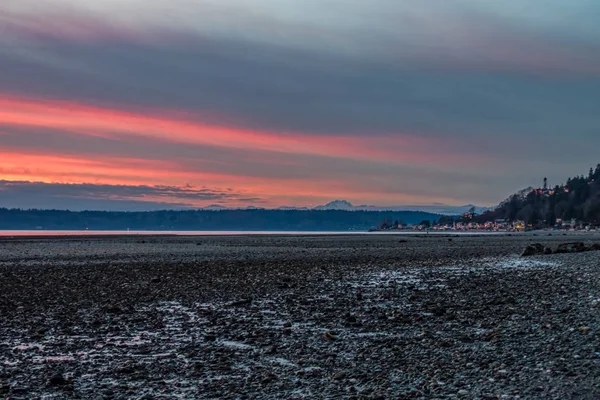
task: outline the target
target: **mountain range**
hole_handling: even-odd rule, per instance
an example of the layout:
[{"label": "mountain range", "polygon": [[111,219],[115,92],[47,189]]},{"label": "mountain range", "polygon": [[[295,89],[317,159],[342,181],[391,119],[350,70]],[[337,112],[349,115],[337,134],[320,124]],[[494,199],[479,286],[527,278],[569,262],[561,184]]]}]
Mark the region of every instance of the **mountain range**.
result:
[{"label": "mountain range", "polygon": [[[384,206],[366,205],[360,205],[356,206],[346,200],[335,200],[326,204],[316,206],[311,208],[303,207],[283,206],[275,209],[280,210],[333,210],[356,211],[422,211],[436,214],[451,215],[461,215],[475,207],[475,212],[479,214],[494,208],[489,208],[477,206],[470,204],[459,206],[453,206],[440,203],[435,203],[427,205]],[[230,208],[220,205],[211,205],[203,208],[203,210],[208,210],[215,211],[233,209],[243,209],[241,208]],[[243,208],[246,209],[257,209],[257,207]]]}]

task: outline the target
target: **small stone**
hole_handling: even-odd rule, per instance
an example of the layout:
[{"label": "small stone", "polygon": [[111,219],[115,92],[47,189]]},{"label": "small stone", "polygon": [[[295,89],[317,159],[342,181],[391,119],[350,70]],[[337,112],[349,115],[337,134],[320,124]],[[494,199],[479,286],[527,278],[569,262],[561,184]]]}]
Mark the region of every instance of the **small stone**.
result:
[{"label": "small stone", "polygon": [[290,328],[292,327],[292,323],[291,322],[287,322],[283,324],[283,328]]},{"label": "small stone", "polygon": [[457,392],[457,394],[460,396],[466,396],[470,393],[466,390],[462,389]]},{"label": "small stone", "polygon": [[327,330],[324,334],[324,338],[329,341],[335,341],[339,340],[339,336],[337,335],[333,332],[329,330]]}]

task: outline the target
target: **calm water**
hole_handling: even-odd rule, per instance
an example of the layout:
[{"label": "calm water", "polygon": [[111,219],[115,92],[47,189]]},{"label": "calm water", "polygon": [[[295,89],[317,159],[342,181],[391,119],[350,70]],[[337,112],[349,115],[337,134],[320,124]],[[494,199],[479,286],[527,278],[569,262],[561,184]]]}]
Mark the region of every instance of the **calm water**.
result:
[{"label": "calm water", "polygon": [[[413,231],[385,232],[345,231],[240,231],[129,231],[125,230],[121,231],[116,231],[86,230],[82,231],[76,230],[12,230],[4,231],[0,230],[0,237],[16,237],[39,236],[87,236],[110,235],[168,235],[191,236],[215,236],[224,235],[228,236],[241,235],[293,235],[297,236],[308,235],[362,235],[366,234],[373,235],[406,235],[425,234],[425,232]],[[492,235],[505,234],[502,232],[465,232],[443,231],[433,231],[428,233],[434,235],[438,234],[465,235]]]}]

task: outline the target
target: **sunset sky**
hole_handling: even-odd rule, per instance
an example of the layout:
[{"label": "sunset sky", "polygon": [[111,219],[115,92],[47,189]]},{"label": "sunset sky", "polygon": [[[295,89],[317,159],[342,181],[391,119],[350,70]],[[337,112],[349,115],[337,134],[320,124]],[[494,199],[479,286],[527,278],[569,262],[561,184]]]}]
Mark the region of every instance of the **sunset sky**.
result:
[{"label": "sunset sky", "polygon": [[600,163],[600,0],[585,0],[153,0],[2,0],[0,6],[0,207],[140,210],[195,207],[217,204],[246,207],[313,206],[337,199],[380,206],[419,205],[438,203],[493,205],[525,186],[540,184],[545,175],[553,185]]}]

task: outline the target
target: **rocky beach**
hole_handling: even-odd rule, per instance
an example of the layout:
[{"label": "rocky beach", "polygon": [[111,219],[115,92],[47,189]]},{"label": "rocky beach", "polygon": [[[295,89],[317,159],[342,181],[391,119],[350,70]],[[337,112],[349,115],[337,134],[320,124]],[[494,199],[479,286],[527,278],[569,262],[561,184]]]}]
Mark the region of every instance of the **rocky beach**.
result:
[{"label": "rocky beach", "polygon": [[568,242],[600,243],[599,234],[571,235],[542,233],[498,236],[472,235],[222,236],[187,237],[171,236],[73,237],[51,238],[0,238],[0,397],[14,399],[447,399],[600,399],[600,251],[522,256],[523,249],[534,243],[553,250]]}]

